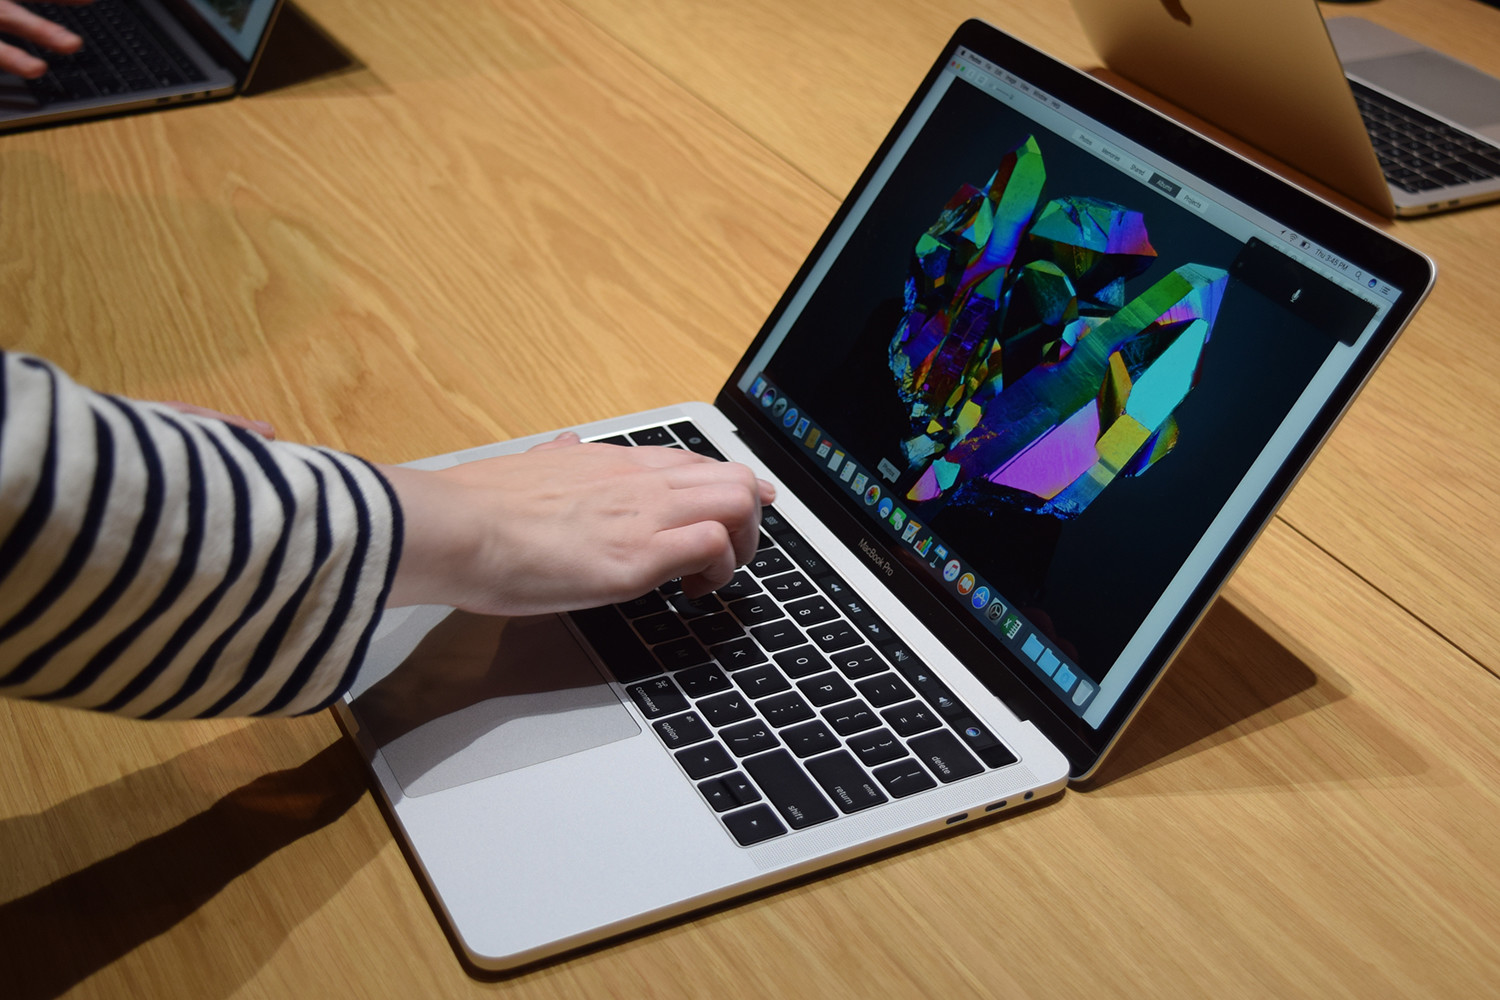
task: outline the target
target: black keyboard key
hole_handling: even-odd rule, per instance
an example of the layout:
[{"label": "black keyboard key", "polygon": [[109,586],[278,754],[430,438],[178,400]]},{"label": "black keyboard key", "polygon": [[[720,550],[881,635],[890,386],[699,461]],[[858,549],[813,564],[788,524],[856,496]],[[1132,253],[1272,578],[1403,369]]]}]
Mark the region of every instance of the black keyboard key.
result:
[{"label": "black keyboard key", "polygon": [[914,698],[913,692],[896,674],[890,672],[861,680],[854,685],[863,697],[878,708],[881,708]]},{"label": "black keyboard key", "polygon": [[830,621],[838,617],[838,613],[826,599],[820,596],[813,596],[788,604],[786,610],[790,617],[804,628]]},{"label": "black keyboard key", "polygon": [[786,750],[775,750],[746,760],[744,767],[788,825],[795,829],[801,829],[835,818],[838,814]]},{"label": "black keyboard key", "polygon": [[745,805],[760,801],[762,797],[758,790],[742,772],[737,771],[720,779],[731,792],[740,804]]},{"label": "black keyboard key", "polygon": [[727,689],[731,686],[728,677],[716,664],[709,663],[683,670],[673,677],[687,696],[695,700]]},{"label": "black keyboard key", "polygon": [[637,631],[647,643],[655,644],[688,636],[688,627],[673,613],[667,612],[636,619],[633,623]]},{"label": "black keyboard key", "polygon": [[726,749],[717,742],[708,742],[677,751],[674,756],[692,779],[702,779],[733,770],[734,762]]},{"label": "black keyboard key", "polygon": [[711,696],[698,704],[698,708],[710,724],[717,728],[752,717],[754,713],[748,698],[738,692],[732,692]]},{"label": "black keyboard key", "polygon": [[839,671],[846,677],[855,680],[867,677],[887,671],[887,665],[870,646],[860,646],[833,654],[830,658]]},{"label": "black keyboard key", "polygon": [[814,706],[821,707],[854,698],[854,692],[846,680],[835,673],[830,672],[805,679],[797,683],[797,687]]},{"label": "black keyboard key", "polygon": [[807,761],[808,771],[838,808],[845,813],[853,813],[888,801],[887,797],[855,761],[847,751],[841,751]]},{"label": "black keyboard key", "polygon": [[787,618],[782,620],[754,626],[750,630],[752,637],[766,649],[773,653],[799,645],[805,641],[804,635]]},{"label": "black keyboard key", "polygon": [[762,578],[784,572],[792,568],[784,556],[778,551],[774,549],[761,549],[756,554],[747,564],[747,568],[756,576]]},{"label": "black keyboard key", "polygon": [[742,638],[713,646],[710,651],[716,661],[729,671],[735,671],[754,665],[767,662],[765,653],[750,638]]},{"label": "black keyboard key", "polygon": [[730,813],[722,817],[725,826],[740,845],[746,847],[785,834],[786,829],[769,806],[762,804],[737,812]]},{"label": "black keyboard key", "polygon": [[913,701],[886,710],[881,713],[887,724],[900,735],[908,737],[940,727],[941,722],[928,707],[917,701]]},{"label": "black keyboard key", "polygon": [[822,716],[840,735],[847,736],[879,727],[882,720],[858,698],[830,706],[822,710]]},{"label": "black keyboard key", "polygon": [[735,683],[751,698],[757,700],[764,697],[786,691],[790,689],[790,683],[781,671],[771,664],[762,664],[737,672],[734,677]]},{"label": "black keyboard key", "polygon": [[652,591],[630,601],[623,602],[615,606],[627,617],[632,619],[667,611],[668,607],[666,601],[656,592]]},{"label": "black keyboard key", "polygon": [[730,612],[744,625],[754,625],[782,618],[784,614],[779,606],[767,596],[762,594],[730,602],[728,606]]},{"label": "black keyboard key", "polygon": [[801,759],[837,748],[840,744],[838,738],[822,720],[815,720],[782,730],[782,738],[788,747]]},{"label": "black keyboard key", "polygon": [[809,637],[826,652],[832,652],[858,645],[862,639],[846,621],[838,620],[832,622],[816,625],[808,630]]},{"label": "black keyboard key", "polygon": [[613,607],[607,606],[572,612],[569,616],[579,631],[600,654],[618,681],[626,684],[660,673],[662,668],[630,627]]},{"label": "black keyboard key", "polygon": [[788,676],[797,679],[833,669],[831,664],[814,646],[806,645],[800,647],[775,653],[774,658],[777,663]]},{"label": "black keyboard key", "polygon": [[849,739],[849,745],[866,767],[873,767],[907,755],[905,747],[888,729],[882,729],[855,735]]},{"label": "black keyboard key", "polygon": [[723,603],[715,594],[711,593],[695,598],[689,598],[685,593],[679,592],[671,597],[671,606],[681,616],[689,619],[722,611]]},{"label": "black keyboard key", "polygon": [[694,638],[687,637],[658,645],[651,651],[664,670],[679,670],[707,662],[711,659],[706,650]]},{"label": "black keyboard key", "polygon": [[764,717],[775,727],[780,728],[814,718],[814,712],[796,692],[789,691],[782,694],[770,696],[756,705]]},{"label": "black keyboard key", "polygon": [[981,773],[984,769],[978,760],[965,749],[957,737],[949,730],[940,730],[910,739],[911,750],[932,772],[940,780],[947,783]]},{"label": "black keyboard key", "polygon": [[740,806],[729,787],[725,784],[723,779],[713,778],[698,785],[699,790],[713,810],[721,813]]},{"label": "black keyboard key", "polygon": [[743,636],[745,631],[732,615],[726,612],[722,612],[693,620],[689,624],[694,634],[705,644],[714,645]]},{"label": "black keyboard key", "polygon": [[733,725],[724,729],[720,735],[728,749],[737,757],[744,757],[777,747],[780,743],[769,725],[759,720],[754,720]]},{"label": "black keyboard key", "polygon": [[749,572],[742,569],[737,570],[731,582],[715,592],[725,601],[732,601],[760,593],[762,589],[759,584]]},{"label": "black keyboard key", "polygon": [[646,717],[652,719],[685,711],[689,706],[686,699],[673,681],[667,677],[660,677],[649,681],[628,685],[626,689]]},{"label": "black keyboard key", "polygon": [[760,793],[742,772],[737,771],[727,775],[702,782],[698,787],[713,808],[719,812],[760,801],[762,797]]},{"label": "black keyboard key", "polygon": [[814,594],[813,586],[802,573],[794,571],[765,578],[762,582],[767,593],[783,603]]},{"label": "black keyboard key", "polygon": [[597,443],[628,447],[632,445],[631,441],[623,435],[613,435],[605,438],[593,439],[593,443]]},{"label": "black keyboard key", "polygon": [[667,747],[675,750],[708,739],[713,733],[696,712],[690,712],[653,723],[653,727]]},{"label": "black keyboard key", "polygon": [[669,425],[672,432],[685,444],[688,449],[723,462],[724,458],[722,453],[712,445],[692,423],[685,421]]},{"label": "black keyboard key", "polygon": [[899,798],[935,787],[937,783],[916,760],[908,758],[898,762],[879,767],[872,772],[874,776],[893,797]]},{"label": "black keyboard key", "polygon": [[1475,149],[1458,153],[1457,158],[1483,173],[1487,177],[1500,176],[1500,149],[1491,148],[1486,150]]}]

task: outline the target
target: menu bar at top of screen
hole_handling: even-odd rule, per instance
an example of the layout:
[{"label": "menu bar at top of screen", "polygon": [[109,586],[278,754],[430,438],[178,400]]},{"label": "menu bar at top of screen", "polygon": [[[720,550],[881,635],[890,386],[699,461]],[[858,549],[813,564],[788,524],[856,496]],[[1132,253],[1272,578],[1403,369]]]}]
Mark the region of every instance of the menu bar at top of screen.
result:
[{"label": "menu bar at top of screen", "polygon": [[1358,269],[1320,245],[1270,219],[1241,207],[1239,212],[1220,204],[1226,197],[1184,175],[1174,173],[1164,161],[1153,164],[1144,150],[1128,151],[1126,142],[1109,134],[1094,121],[1052,95],[964,47],[959,47],[950,61],[948,69],[958,77],[1017,108],[1077,146],[1243,242],[1268,237],[1303,263],[1356,296],[1383,307],[1395,302],[1402,292],[1377,276]]}]

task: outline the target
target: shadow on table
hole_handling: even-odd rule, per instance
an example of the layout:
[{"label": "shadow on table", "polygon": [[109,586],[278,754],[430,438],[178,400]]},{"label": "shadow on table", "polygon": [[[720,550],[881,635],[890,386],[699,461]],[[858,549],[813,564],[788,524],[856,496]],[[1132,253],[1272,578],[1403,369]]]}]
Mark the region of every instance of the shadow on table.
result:
[{"label": "shadow on table", "polygon": [[[1093,795],[1182,793],[1405,778],[1428,771],[1427,761],[1399,738],[1369,705],[1352,695],[1349,684],[1324,664],[1318,673],[1227,599],[1216,601],[1086,790]],[[1189,772],[1175,771],[1168,782],[1136,780],[1175,762],[1230,743],[1254,738],[1254,747],[1199,763]]]},{"label": "shadow on table", "polygon": [[297,85],[363,71],[367,67],[295,3],[286,3],[279,14],[266,45],[264,56],[243,91],[245,97],[289,88]]},{"label": "shadow on table", "polygon": [[[3,995],[11,1000],[53,998],[191,916],[235,880],[280,850],[336,821],[367,792],[360,761],[348,741],[338,740],[297,767],[259,776],[183,822],[0,906],[0,939],[6,956]],[[241,734],[232,734],[155,767],[133,773],[36,814],[0,821],[0,853],[7,865],[26,864],[25,852],[50,845],[48,830],[58,825],[109,824],[122,803],[143,799],[181,784],[181,771],[201,768],[200,755],[234,755]],[[365,859],[334,858],[310,875],[298,899],[280,898],[268,904],[272,910],[300,909],[308,911],[249,921],[236,942],[255,960],[264,959],[281,944],[287,933],[351,877]],[[259,962],[227,961],[207,969],[190,970],[190,978],[248,975]],[[232,993],[234,983],[218,992]]]}]

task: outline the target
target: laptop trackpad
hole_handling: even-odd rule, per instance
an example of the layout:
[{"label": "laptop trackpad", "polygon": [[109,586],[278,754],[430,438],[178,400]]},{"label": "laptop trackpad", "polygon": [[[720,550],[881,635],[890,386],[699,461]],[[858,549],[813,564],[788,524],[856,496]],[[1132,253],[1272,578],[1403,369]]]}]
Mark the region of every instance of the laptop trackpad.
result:
[{"label": "laptop trackpad", "polygon": [[400,666],[355,698],[351,706],[408,796],[420,796],[595,747],[637,734],[640,730],[561,619],[553,615],[523,618],[485,617],[454,610],[427,632]]}]

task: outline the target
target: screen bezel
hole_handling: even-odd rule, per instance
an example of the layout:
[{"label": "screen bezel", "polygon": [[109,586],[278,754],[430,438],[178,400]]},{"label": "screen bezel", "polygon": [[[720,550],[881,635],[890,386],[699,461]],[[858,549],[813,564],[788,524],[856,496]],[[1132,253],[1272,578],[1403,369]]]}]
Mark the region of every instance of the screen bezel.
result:
[{"label": "screen bezel", "polygon": [[[1075,781],[1091,775],[1164,670],[1431,287],[1434,272],[1429,259],[1340,210],[1082,72],[1057,61],[982,22],[972,19],[958,29],[840,208],[718,396],[717,403],[777,475],[783,479],[844,544],[874,549],[909,572],[896,574],[887,584],[982,681],[1021,717],[1032,721],[1068,756]],[[750,365],[932,87],[959,47],[965,47],[1224,191],[1272,219],[1295,220],[1297,231],[1366,271],[1383,275],[1401,294],[1216,557],[1097,730],[1073,713],[971,616],[962,614],[919,567],[917,557],[899,546],[893,548],[861,518],[853,505],[799,458],[788,440],[738,388]]]}]

